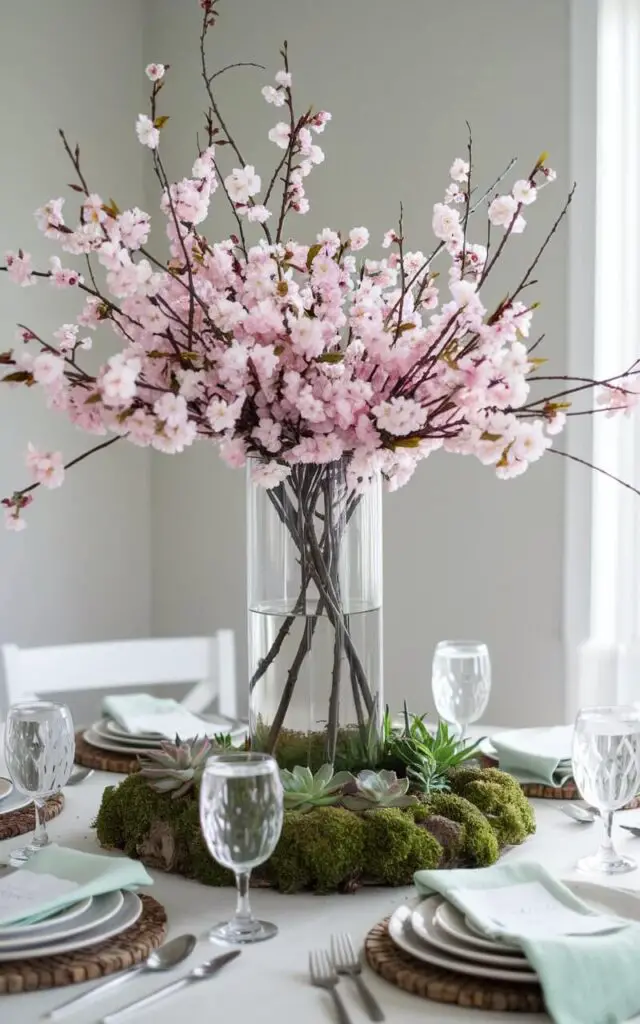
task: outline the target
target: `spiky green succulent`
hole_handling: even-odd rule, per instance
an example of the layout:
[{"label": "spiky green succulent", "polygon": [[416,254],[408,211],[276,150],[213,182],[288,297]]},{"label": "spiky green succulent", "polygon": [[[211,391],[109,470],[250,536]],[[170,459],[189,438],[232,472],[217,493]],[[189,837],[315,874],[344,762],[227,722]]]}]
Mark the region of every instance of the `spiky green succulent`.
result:
[{"label": "spiky green succulent", "polygon": [[280,775],[284,792],[284,805],[285,809],[305,811],[315,807],[332,805],[338,802],[345,786],[355,780],[351,773],[344,771],[334,774],[333,764],[325,763],[314,775],[308,767],[297,766],[291,771],[282,768]]},{"label": "spiky green succulent", "polygon": [[150,750],[139,757],[140,773],[147,781],[150,787],[160,793],[171,793],[172,798],[176,799],[188,793],[197,779],[201,776],[207,759],[216,749],[209,738],[205,736],[183,741],[177,735],[175,742],[163,741],[157,750]]},{"label": "spiky green succulent", "polygon": [[342,798],[341,802],[343,806],[352,811],[361,811],[386,807],[403,808],[418,804],[418,800],[416,796],[408,794],[410,782],[409,778],[403,778],[399,779],[394,771],[383,770],[379,772],[368,770],[363,770],[358,775],[353,783],[348,785]]},{"label": "spiky green succulent", "polygon": [[478,751],[479,743],[461,744],[444,721],[440,721],[434,734],[430,731],[424,721],[425,716],[409,715],[405,704],[403,732],[391,739],[391,757],[403,764],[407,775],[416,786],[426,793],[450,789],[448,773],[474,757]]}]

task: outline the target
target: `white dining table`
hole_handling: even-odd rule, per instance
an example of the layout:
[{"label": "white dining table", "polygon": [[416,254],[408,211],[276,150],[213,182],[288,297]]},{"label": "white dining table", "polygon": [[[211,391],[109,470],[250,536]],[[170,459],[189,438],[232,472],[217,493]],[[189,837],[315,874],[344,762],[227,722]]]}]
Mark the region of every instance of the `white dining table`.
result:
[{"label": "white dining table", "polygon": [[[242,955],[216,975],[126,1019],[141,1024],[173,1024],[194,1019],[203,1024],[328,1024],[336,1020],[329,995],[310,986],[307,970],[309,950],[328,946],[332,932],[348,931],[360,948],[369,929],[412,895],[412,889],[364,888],[350,895],[285,894],[259,889],[251,893],[255,913],[279,925],[278,937],[243,949]],[[199,941],[189,960],[170,975],[136,977],[108,996],[96,999],[65,1020],[82,1024],[99,1021],[103,1015],[179,976],[225,947],[208,942],[207,929],[233,912],[234,894],[230,888],[207,887],[174,875],[153,871],[153,896],[167,908],[169,937],[190,931]],[[594,851],[599,839],[599,824],[581,826],[560,812],[560,801],[534,800],[538,832],[524,844],[504,854],[510,861],[529,859],[540,862],[561,878],[582,877],[574,868],[579,856]],[[92,825],[105,787],[118,783],[120,776],[97,772],[80,784],[66,789],[64,811],[48,825],[52,841],[87,852],[100,852]],[[425,1021],[446,1024],[484,1024],[510,1018],[499,1014],[441,1004],[402,992],[365,967],[366,978],[386,1013],[389,1024]],[[0,1024],[33,1024],[49,1010],[95,983],[0,997]],[[341,979],[340,988],[355,1024],[365,1024],[367,1018],[351,980]],[[615,828],[620,850],[640,858],[640,841]],[[640,870],[620,877],[617,884],[627,889],[640,890]],[[5,861],[11,849],[25,843],[23,837],[0,842],[0,861]],[[546,1016],[517,1014],[518,1024],[546,1021]],[[640,810],[622,812],[617,818],[640,824]]]}]

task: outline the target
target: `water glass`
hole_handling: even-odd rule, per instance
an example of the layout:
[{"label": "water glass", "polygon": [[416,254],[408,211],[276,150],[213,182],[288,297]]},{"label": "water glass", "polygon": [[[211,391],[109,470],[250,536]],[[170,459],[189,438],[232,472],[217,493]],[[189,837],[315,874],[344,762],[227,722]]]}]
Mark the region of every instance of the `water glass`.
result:
[{"label": "water glass", "polygon": [[437,711],[442,719],[459,727],[461,743],[465,739],[468,725],[478,720],[486,710],[491,688],[491,667],[489,653],[486,644],[473,641],[452,641],[446,640],[438,643],[434,652],[432,672],[432,689]]},{"label": "water glass", "polygon": [[577,865],[583,870],[609,875],[632,871],[638,866],[634,860],[617,852],[612,841],[613,812],[623,807],[640,792],[640,709],[628,705],[584,708],[578,714],[574,729],[572,757],[574,781],[584,800],[599,810],[604,826],[604,835],[597,854],[581,859]]},{"label": "water glass", "polygon": [[24,863],[36,852],[49,843],[44,810],[45,800],[61,790],[67,782],[73,767],[75,748],[74,728],[71,713],[66,705],[47,701],[32,701],[12,705],[8,711],[5,729],[5,755],[7,770],[17,790],[34,799],[36,827],[31,843],[25,848],[15,851],[10,857],[10,863],[15,867]]},{"label": "water glass", "polygon": [[269,939],[278,933],[277,925],[254,918],[250,907],[249,888],[251,871],[270,857],[276,846],[282,829],[283,817],[283,791],[277,762],[270,755],[255,753],[235,753],[215,756],[207,760],[200,788],[200,817],[203,834],[210,853],[218,863],[234,872],[237,886],[237,903],[235,915],[232,920],[218,924],[210,932],[210,939],[234,943],[248,943]]}]

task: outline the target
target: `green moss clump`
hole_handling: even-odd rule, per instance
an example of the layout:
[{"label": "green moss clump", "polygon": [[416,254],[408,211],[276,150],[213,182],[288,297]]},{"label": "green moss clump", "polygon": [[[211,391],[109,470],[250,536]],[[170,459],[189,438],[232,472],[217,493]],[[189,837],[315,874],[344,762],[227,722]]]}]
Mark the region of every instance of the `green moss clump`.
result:
[{"label": "green moss clump", "polygon": [[459,856],[464,863],[479,867],[491,865],[497,861],[500,850],[497,837],[491,825],[479,809],[467,800],[452,793],[436,793],[429,796],[427,807],[432,814],[441,815],[463,825]]},{"label": "green moss clump", "polygon": [[500,846],[521,844],[527,837],[535,832],[535,816],[530,804],[516,780],[498,769],[460,768],[451,772],[449,777],[453,792],[469,801],[477,807],[489,822],[495,833]]},{"label": "green moss clump", "polygon": [[430,833],[416,825],[413,815],[399,809],[388,808],[366,812],[362,815],[365,829],[364,856],[368,877],[375,882],[393,886],[410,884],[417,869],[437,867],[442,857],[442,847]]},{"label": "green moss clump", "polygon": [[[485,866],[496,862],[503,844],[521,842],[535,829],[533,813],[516,782],[498,770],[462,768],[451,773],[452,793],[432,793],[418,805],[407,809],[391,808],[372,809],[358,814],[336,806],[318,807],[306,812],[286,811],[280,841],[270,860],[254,872],[254,880],[288,893],[308,889],[323,892],[352,889],[366,881],[393,886],[411,883],[415,870],[455,864]],[[152,790],[145,779],[136,773],[115,787],[106,788],[95,824],[99,841],[105,847],[117,848],[157,869],[173,871],[210,885],[233,885],[233,876],[212,858],[206,846],[199,823],[198,787],[177,800]]]}]

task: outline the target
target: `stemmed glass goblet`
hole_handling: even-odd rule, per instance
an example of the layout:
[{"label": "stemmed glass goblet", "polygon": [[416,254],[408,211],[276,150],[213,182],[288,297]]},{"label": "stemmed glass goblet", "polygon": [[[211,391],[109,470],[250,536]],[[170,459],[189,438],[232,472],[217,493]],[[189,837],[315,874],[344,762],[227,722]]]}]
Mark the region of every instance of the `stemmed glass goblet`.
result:
[{"label": "stemmed glass goblet", "polygon": [[445,641],[438,642],[434,653],[432,671],[432,690],[438,714],[442,719],[459,727],[459,742],[464,742],[469,724],[478,720],[486,710],[491,688],[491,665],[487,645],[476,641]]},{"label": "stemmed glass goblet", "polygon": [[48,701],[31,701],[12,705],[8,711],[5,729],[5,755],[7,770],[17,790],[33,799],[35,808],[35,832],[29,845],[12,853],[8,861],[14,866],[22,866],[34,853],[50,843],[45,820],[45,803],[48,798],[61,790],[68,780],[73,767],[75,748],[74,728],[71,713],[66,705]]},{"label": "stemmed glass goblet", "polygon": [[203,775],[200,792],[200,817],[203,834],[210,853],[218,863],[234,872],[237,886],[237,905],[234,917],[213,927],[209,938],[232,943],[248,943],[269,939],[278,933],[277,925],[255,919],[250,907],[249,888],[251,871],[270,857],[276,846],[282,829],[283,817],[283,791],[277,762],[271,755],[247,752],[217,755],[208,760]]},{"label": "stemmed glass goblet", "polygon": [[572,759],[574,781],[584,800],[599,810],[604,826],[604,833],[599,850],[594,855],[581,859],[578,863],[579,869],[608,875],[633,871],[638,866],[634,860],[617,852],[612,840],[612,827],[614,811],[622,808],[640,792],[640,709],[632,706],[619,705],[586,708],[579,711],[574,728]]}]

